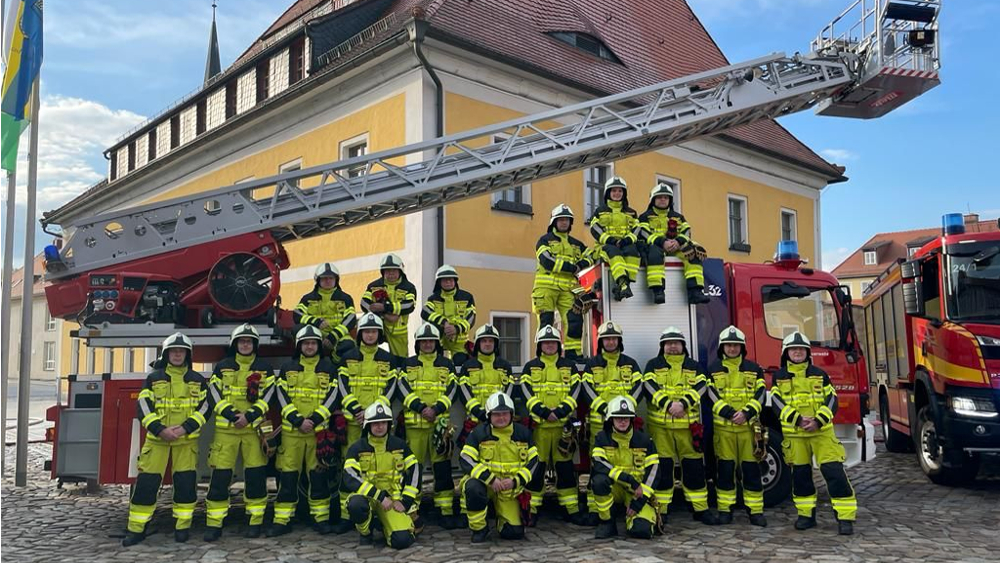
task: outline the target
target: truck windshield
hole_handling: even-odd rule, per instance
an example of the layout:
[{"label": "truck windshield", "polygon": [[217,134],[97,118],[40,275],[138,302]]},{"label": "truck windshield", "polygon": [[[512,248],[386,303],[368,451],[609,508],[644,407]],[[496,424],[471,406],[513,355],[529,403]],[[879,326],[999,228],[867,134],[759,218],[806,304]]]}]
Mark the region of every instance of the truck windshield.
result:
[{"label": "truck windshield", "polygon": [[995,244],[991,246],[980,246],[958,254],[949,254],[948,259],[949,266],[946,287],[948,317],[955,321],[970,321],[996,323],[1000,321],[1000,248]]},{"label": "truck windshield", "polygon": [[827,288],[808,288],[810,294],[802,296],[794,296],[782,291],[779,286],[763,286],[763,309],[767,335],[780,340],[794,331],[799,331],[809,338],[813,345],[835,349],[840,347],[841,335],[838,313],[831,290]]}]

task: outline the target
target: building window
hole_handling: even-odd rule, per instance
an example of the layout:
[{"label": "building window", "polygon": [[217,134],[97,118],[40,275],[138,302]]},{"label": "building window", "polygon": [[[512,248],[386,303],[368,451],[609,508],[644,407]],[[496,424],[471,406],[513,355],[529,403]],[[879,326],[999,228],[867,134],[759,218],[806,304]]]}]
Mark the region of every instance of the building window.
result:
[{"label": "building window", "polygon": [[[531,198],[531,188],[530,184],[511,187],[491,193],[491,206],[493,209],[511,212],[532,215]],[[510,135],[495,135],[493,138],[493,143],[500,143],[509,139]]]},{"label": "building window", "polygon": [[730,251],[750,252],[750,246],[748,240],[747,209],[747,197],[729,194],[728,199],[729,233]]},{"label": "building window", "polygon": [[181,129],[180,114],[170,117],[170,149],[177,148],[180,144],[180,131]]},{"label": "building window", "polygon": [[304,74],[304,55],[305,37],[299,37],[289,45],[289,68],[288,81],[289,85],[293,84],[301,80]]},{"label": "building window", "polygon": [[126,348],[125,363],[123,371],[127,372],[131,372],[135,370],[136,350],[135,348]]},{"label": "building window", "polygon": [[909,258],[915,255],[916,253],[920,248],[915,246],[913,247],[908,247],[907,253],[907,257]]},{"label": "building window", "polygon": [[157,131],[155,127],[148,133],[147,144],[147,161],[153,161],[156,157]]},{"label": "building window", "polygon": [[579,32],[548,32],[550,36],[562,42],[587,52],[602,59],[619,64],[622,64],[619,58],[599,39],[591,35]]},{"label": "building window", "polygon": [[860,290],[862,296],[868,289],[871,286],[872,282],[870,281],[861,281],[860,284]]},{"label": "building window", "polygon": [[878,262],[877,257],[877,250],[865,250],[864,253],[864,265],[867,266],[877,265]]},{"label": "building window", "polygon": [[237,80],[233,80],[226,84],[225,95],[225,118],[228,119],[236,115],[237,111]]},{"label": "building window", "polygon": [[256,103],[260,103],[268,98],[269,94],[270,74],[270,59],[265,59],[256,66],[255,76],[256,88]]},{"label": "building window", "polygon": [[53,371],[56,369],[55,348],[55,342],[49,341],[45,341],[43,351],[44,351],[43,362],[44,360],[43,369],[46,371]]},{"label": "building window", "polygon": [[134,140],[128,144],[127,149],[127,171],[129,172],[133,171],[135,167],[136,157],[136,143]]},{"label": "building window", "polygon": [[[340,159],[345,160],[360,157],[368,154],[368,133],[340,142]],[[365,170],[365,166],[361,165],[352,167],[346,170],[347,177],[357,177],[363,174]]]},{"label": "building window", "polygon": [[[682,213],[682,199],[681,184],[679,179],[660,174],[656,174],[656,179],[657,183],[663,183],[669,185],[673,191],[672,206],[677,213]],[[644,211],[648,203],[647,201],[636,201],[631,202],[632,207],[640,211]]]},{"label": "building window", "polygon": [[796,211],[788,209],[781,209],[780,216],[781,240],[786,241],[792,241],[797,240],[797,215]]},{"label": "building window", "polygon": [[56,318],[52,317],[50,312],[46,307],[45,314],[45,331],[50,332],[55,331],[57,327],[57,322]]},{"label": "building window", "polygon": [[[301,158],[294,161],[281,165],[278,170],[279,174],[283,174],[297,171],[302,169],[302,162]],[[298,187],[300,181],[296,179],[288,181],[289,185],[294,187]]]},{"label": "building window", "polygon": [[614,171],[612,165],[608,164],[590,168],[585,171],[584,200],[584,214],[583,219],[589,221],[597,207],[603,203],[603,188],[605,183]]},{"label": "building window", "polygon": [[94,374],[96,367],[96,349],[92,347],[87,347],[86,352],[87,353],[86,360],[86,374]]},{"label": "building window", "polygon": [[110,153],[110,169],[109,176],[111,182],[117,179],[118,165],[118,151],[113,149]]},{"label": "building window", "polygon": [[207,99],[203,99],[197,102],[196,107],[196,129],[195,134],[199,135],[205,132],[207,128]]},{"label": "building window", "polygon": [[514,366],[523,366],[529,357],[527,346],[528,341],[525,337],[528,330],[528,315],[521,313],[500,313],[491,316],[491,322],[500,334],[499,355]]},{"label": "building window", "polygon": [[114,348],[105,348],[104,360],[103,373],[110,373],[114,372],[115,350]]}]

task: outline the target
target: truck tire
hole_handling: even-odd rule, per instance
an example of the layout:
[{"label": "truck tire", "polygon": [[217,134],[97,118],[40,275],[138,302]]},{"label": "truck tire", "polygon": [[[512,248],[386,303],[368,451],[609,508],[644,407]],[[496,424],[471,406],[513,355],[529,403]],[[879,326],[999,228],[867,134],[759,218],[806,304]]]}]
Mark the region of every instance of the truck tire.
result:
[{"label": "truck tire", "polygon": [[930,405],[925,405],[919,410],[917,418],[917,430],[915,438],[915,445],[918,461],[923,472],[934,484],[953,486],[968,484],[974,480],[979,470],[979,458],[974,456],[968,456],[961,452],[955,452],[950,457],[961,460],[958,464],[954,462],[946,466],[943,462],[946,456],[951,453],[944,450],[937,442],[937,431]]},{"label": "truck tire", "polygon": [[783,438],[781,433],[774,429],[770,429],[768,439],[767,452],[764,458],[760,463],[763,484],[764,504],[767,508],[778,506],[790,498],[792,486],[791,469],[784,460],[781,444]]},{"label": "truck tire", "polygon": [[889,407],[888,395],[881,393],[879,403],[879,419],[881,423],[884,437],[884,441],[887,451],[897,453],[912,451],[913,441],[904,433],[892,428],[890,424]]}]

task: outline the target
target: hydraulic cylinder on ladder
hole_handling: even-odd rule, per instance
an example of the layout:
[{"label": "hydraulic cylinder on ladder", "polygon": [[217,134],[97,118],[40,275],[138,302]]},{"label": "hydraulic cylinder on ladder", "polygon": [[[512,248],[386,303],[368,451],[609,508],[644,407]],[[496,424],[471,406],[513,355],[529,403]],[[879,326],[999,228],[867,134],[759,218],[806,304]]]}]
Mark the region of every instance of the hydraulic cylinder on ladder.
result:
[{"label": "hydraulic cylinder on ladder", "polygon": [[[46,250],[47,298],[52,314],[109,336],[114,325],[141,323],[173,331],[175,325],[204,329],[216,323],[249,321],[283,325],[291,320],[276,307],[281,270],[290,266],[281,243],[323,234],[387,217],[411,213],[513,186],[548,178],[722,132],[728,129],[813,108],[823,115],[868,118],[881,116],[938,85],[937,1],[858,0],[820,33],[808,55],[775,54],[591,101],[421,143],[165,201],[102,214],[64,227],[64,245]],[[417,164],[401,165],[414,153],[423,160]],[[846,24],[859,11],[860,21]],[[492,143],[501,133],[507,140]]]}]

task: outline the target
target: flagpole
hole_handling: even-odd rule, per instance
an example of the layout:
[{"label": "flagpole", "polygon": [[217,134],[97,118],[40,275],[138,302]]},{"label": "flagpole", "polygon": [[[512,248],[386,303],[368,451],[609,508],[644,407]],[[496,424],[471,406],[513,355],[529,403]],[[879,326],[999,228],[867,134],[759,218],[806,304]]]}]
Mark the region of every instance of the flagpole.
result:
[{"label": "flagpole", "polygon": [[28,171],[22,294],[21,350],[17,410],[17,433],[15,479],[15,487],[25,487],[27,479],[28,431],[30,396],[30,384],[32,356],[32,323],[34,279],[34,244],[38,155],[39,105],[40,78],[36,78],[32,91],[30,117],[31,115]]},{"label": "flagpole", "polygon": [[[11,312],[14,234],[16,186],[16,171],[7,171],[7,183],[5,221],[3,239],[3,247],[4,251],[3,260],[2,287],[2,309],[0,309],[0,326],[4,327],[0,349],[0,373],[0,395],[2,399],[0,407],[4,430],[4,443],[6,443],[6,427],[8,408],[8,398],[9,368],[11,363],[9,354],[11,335]],[[5,446],[3,452],[0,456],[0,475],[5,472],[7,455]]]}]

